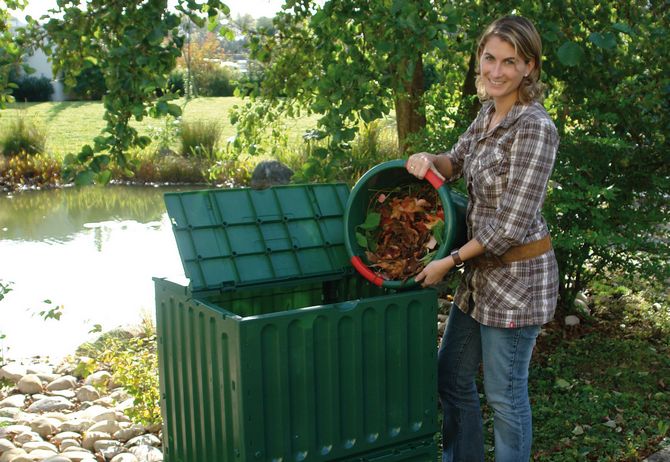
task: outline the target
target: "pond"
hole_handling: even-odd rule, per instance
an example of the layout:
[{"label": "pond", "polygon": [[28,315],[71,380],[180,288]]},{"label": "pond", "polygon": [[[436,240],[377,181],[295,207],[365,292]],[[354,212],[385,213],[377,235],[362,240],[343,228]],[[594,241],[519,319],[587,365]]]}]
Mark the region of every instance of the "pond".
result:
[{"label": "pond", "polygon": [[96,329],[108,330],[124,325],[138,325],[143,317],[154,316],[154,291],[152,277],[168,277],[185,283],[182,266],[163,201],[163,194],[169,191],[195,189],[193,187],[165,188],[114,185],[105,187],[71,188],[42,191],[26,191],[0,197],[0,282],[10,285],[11,289],[0,302],[0,339],[0,357],[18,359],[37,355],[57,360],[71,353],[82,343],[97,338]]}]

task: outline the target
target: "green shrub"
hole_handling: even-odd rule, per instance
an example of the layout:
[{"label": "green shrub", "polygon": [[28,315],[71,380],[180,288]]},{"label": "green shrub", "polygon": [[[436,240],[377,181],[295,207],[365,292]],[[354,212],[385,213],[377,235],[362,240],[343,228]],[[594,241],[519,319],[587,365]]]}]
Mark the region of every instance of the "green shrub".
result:
[{"label": "green shrub", "polygon": [[30,155],[44,152],[46,141],[46,131],[33,122],[28,120],[24,116],[20,116],[12,121],[3,131],[0,135],[0,152],[7,157],[15,156],[21,154],[28,154]]},{"label": "green shrub", "polygon": [[168,76],[168,89],[179,96],[184,96],[185,88],[185,75],[184,71],[180,70],[175,70]]},{"label": "green shrub", "polygon": [[16,101],[39,102],[49,101],[54,91],[53,87],[49,78],[42,76],[38,77],[34,76],[21,76],[15,82],[18,87],[13,90],[13,95]]},{"label": "green shrub", "polygon": [[228,67],[210,66],[205,71],[196,76],[195,82],[200,96],[210,96],[214,97],[233,96],[235,87],[235,83],[238,78],[238,72]]},{"label": "green shrub", "polygon": [[212,121],[197,120],[192,122],[182,121],[180,133],[180,154],[185,157],[191,157],[211,159],[214,157],[215,149],[222,132],[220,125],[216,122]]},{"label": "green shrub", "polygon": [[76,84],[71,90],[70,96],[75,99],[88,100],[100,100],[107,90],[103,74],[101,68],[98,66],[92,66],[84,69],[82,71],[76,78]]},{"label": "green shrub", "polygon": [[40,153],[28,156],[22,155],[16,155],[9,158],[0,158],[0,181],[5,181],[9,184],[15,186],[56,186],[60,184],[61,174],[61,162],[49,155]]}]

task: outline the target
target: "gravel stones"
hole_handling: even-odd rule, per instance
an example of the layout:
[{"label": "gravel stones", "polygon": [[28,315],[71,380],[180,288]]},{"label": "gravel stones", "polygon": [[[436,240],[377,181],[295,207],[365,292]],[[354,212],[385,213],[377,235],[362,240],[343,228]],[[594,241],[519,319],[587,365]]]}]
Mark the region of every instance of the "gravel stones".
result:
[{"label": "gravel stones", "polygon": [[84,381],[72,375],[72,367],[57,369],[42,363],[24,365],[17,361],[0,367],[0,376],[15,385],[10,389],[4,388],[0,394],[0,420],[3,424],[0,428],[0,462],[159,462],[163,460],[159,428],[147,428],[143,425],[133,424],[123,412],[132,406],[132,399],[123,388],[110,389],[113,384],[111,374],[107,371],[97,371]]}]

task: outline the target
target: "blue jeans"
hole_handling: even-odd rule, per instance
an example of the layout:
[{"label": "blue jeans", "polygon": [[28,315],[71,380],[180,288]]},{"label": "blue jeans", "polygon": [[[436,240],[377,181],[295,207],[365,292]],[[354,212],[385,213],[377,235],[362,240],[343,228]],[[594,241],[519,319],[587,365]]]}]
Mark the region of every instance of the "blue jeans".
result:
[{"label": "blue jeans", "polygon": [[495,328],[482,325],[453,305],[438,354],[438,390],[444,415],[442,431],[443,462],[484,462],[484,441],[479,398],[475,380],[481,363],[483,364],[484,391],[489,405],[494,413],[495,462],[527,462],[530,458],[532,439],[532,418],[528,392],[528,370],[532,351],[541,326],[533,326],[518,328]]}]

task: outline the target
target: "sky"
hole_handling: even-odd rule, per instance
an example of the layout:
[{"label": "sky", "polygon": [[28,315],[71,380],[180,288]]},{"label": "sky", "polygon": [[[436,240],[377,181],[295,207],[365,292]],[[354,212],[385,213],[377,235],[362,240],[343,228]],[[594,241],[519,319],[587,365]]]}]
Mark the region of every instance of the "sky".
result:
[{"label": "sky", "polygon": [[[284,3],[284,0],[222,0],[230,8],[232,17],[235,18],[239,15],[244,15],[248,14],[257,18],[262,16],[271,17],[280,11],[281,7]],[[28,6],[20,13],[14,15],[22,19],[27,14],[34,18],[38,18],[47,13],[49,9],[55,8],[56,4],[56,0],[28,0]],[[174,3],[174,0],[170,0],[169,3]]]}]

